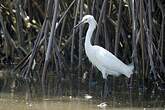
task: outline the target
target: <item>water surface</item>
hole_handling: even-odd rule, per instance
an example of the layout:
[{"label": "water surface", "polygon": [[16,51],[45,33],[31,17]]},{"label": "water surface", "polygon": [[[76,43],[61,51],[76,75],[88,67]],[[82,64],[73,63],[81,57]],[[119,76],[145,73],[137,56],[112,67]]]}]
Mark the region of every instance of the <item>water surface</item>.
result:
[{"label": "water surface", "polygon": [[[1,92],[0,103],[0,110],[165,110],[165,107],[161,104],[159,103],[164,103],[160,101],[156,102],[156,99],[155,102],[151,101],[152,102],[136,102],[131,104],[125,99],[123,99],[123,100],[119,98],[119,101],[116,97],[116,99],[111,98],[113,99],[106,100],[107,107],[98,107],[99,104],[103,102],[102,99],[98,99],[94,98],[90,99],[86,99],[83,97],[62,97],[58,97],[44,98],[46,99],[40,98],[35,98],[30,101],[25,100],[25,98],[26,97],[17,95],[13,96],[10,94],[2,94]],[[160,104],[160,106],[155,104],[159,104],[158,103]],[[154,103],[155,105],[155,106],[153,105]]]}]

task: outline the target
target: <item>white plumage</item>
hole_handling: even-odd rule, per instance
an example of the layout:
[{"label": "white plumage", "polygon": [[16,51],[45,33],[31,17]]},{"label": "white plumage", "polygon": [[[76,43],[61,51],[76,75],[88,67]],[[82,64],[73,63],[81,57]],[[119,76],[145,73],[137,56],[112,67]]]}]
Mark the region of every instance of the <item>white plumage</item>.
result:
[{"label": "white plumage", "polygon": [[110,52],[107,50],[97,45],[92,45],[91,42],[91,38],[94,30],[95,30],[97,23],[93,16],[91,15],[85,15],[79,24],[74,27],[76,27],[80,25],[81,24],[88,23],[89,25],[86,35],[85,42],[85,51],[88,58],[94,66],[96,66],[102,73],[102,75],[104,79],[107,79],[107,76],[110,75],[118,76],[122,74],[123,74],[129,78],[133,72],[134,67],[133,64],[129,65],[127,65],[125,64]]}]

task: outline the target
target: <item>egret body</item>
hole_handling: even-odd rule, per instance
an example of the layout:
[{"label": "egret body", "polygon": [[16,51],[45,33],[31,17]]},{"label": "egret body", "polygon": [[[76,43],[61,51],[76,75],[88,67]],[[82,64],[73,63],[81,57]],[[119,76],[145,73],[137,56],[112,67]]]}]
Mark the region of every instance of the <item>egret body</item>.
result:
[{"label": "egret body", "polygon": [[87,56],[91,63],[99,69],[99,71],[101,71],[103,78],[106,79],[108,75],[118,76],[122,74],[123,74],[129,78],[130,78],[131,74],[133,74],[133,70],[134,66],[132,65],[127,65],[125,64],[110,52],[107,50],[97,45],[92,45],[91,42],[91,38],[94,30],[95,30],[97,23],[93,16],[91,15],[85,15],[81,21],[79,21],[81,22],[74,27],[76,27],[80,25],[81,24],[88,23],[89,25],[86,35],[85,42],[85,52]]}]

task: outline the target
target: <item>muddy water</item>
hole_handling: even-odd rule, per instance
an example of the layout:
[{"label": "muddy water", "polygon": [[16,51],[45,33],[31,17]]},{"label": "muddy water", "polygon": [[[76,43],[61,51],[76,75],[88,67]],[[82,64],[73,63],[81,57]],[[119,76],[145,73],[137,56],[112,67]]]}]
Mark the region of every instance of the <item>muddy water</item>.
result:
[{"label": "muddy water", "polygon": [[[1,92],[0,97],[0,110],[165,110],[165,106],[162,105],[164,104],[157,105],[155,104],[163,103],[165,103],[160,101],[160,102],[155,100],[155,102],[143,102],[143,103],[139,101],[135,102],[135,105],[128,102],[127,101],[127,100],[118,99],[114,99],[106,100],[106,106],[97,106],[104,101],[101,100],[103,99],[90,98],[92,99],[86,99],[83,96],[78,98],[76,97],[58,97],[44,98],[46,99],[41,98],[37,98],[33,99],[30,101],[26,101],[24,96],[21,96],[17,95],[13,96],[10,94],[2,94]],[[154,103],[155,105],[155,106],[153,105]]]}]

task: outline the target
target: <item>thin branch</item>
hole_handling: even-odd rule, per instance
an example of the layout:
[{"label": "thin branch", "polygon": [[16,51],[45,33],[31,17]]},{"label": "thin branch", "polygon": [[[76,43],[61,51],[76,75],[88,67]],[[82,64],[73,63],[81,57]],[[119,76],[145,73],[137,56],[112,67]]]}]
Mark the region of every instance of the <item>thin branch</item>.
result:
[{"label": "thin branch", "polygon": [[121,24],[120,26],[121,22],[121,16],[122,4],[122,0],[120,0],[119,5],[118,17],[117,22],[116,32],[115,41],[115,54],[117,57],[118,51],[118,47],[120,39],[120,28]]}]

